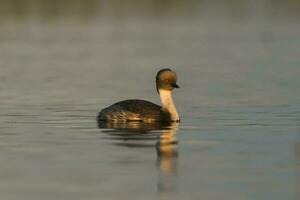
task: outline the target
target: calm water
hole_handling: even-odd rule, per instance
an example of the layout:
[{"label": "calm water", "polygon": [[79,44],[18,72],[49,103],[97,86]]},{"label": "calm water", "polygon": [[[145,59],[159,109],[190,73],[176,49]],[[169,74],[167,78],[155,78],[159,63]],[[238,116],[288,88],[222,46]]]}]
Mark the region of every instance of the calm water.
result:
[{"label": "calm water", "polygon": [[[60,10],[58,16],[50,10],[45,16],[32,9],[27,9],[19,15],[4,14],[0,24],[0,198],[9,200],[22,199],[30,200],[47,199],[152,199],[243,199],[276,200],[300,198],[300,51],[300,26],[294,12],[272,16],[266,0],[263,5],[232,6],[233,11],[222,4],[201,4],[194,8],[192,14],[181,13],[179,7],[183,6],[185,11],[194,6],[179,5],[168,9],[168,5],[161,5],[152,9],[169,15],[161,15],[141,7],[134,14],[124,11],[114,15],[114,6],[98,16],[93,1],[88,1],[92,4],[84,9],[93,11],[70,15],[71,11],[64,16]],[[178,74],[178,84],[182,87],[173,94],[183,123],[160,130],[138,131],[130,127],[99,129],[96,120],[97,112],[115,101],[132,98],[146,99],[159,103],[154,84],[154,76],[161,67],[172,67]],[[132,125],[139,130],[148,126]]]}]

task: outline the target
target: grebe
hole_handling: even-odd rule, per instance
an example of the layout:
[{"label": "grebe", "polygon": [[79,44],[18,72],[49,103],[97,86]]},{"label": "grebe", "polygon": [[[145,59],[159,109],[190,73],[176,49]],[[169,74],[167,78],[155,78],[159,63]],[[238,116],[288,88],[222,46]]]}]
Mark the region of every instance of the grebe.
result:
[{"label": "grebe", "polygon": [[148,101],[142,100],[133,99],[121,101],[101,110],[98,116],[98,121],[105,121],[126,122],[131,121],[154,122],[179,122],[180,120],[178,113],[172,98],[172,90],[179,87],[176,82],[177,80],[177,76],[175,72],[170,69],[166,68],[157,72],[156,79],[156,88],[158,93],[159,93],[162,106],[160,106]]}]

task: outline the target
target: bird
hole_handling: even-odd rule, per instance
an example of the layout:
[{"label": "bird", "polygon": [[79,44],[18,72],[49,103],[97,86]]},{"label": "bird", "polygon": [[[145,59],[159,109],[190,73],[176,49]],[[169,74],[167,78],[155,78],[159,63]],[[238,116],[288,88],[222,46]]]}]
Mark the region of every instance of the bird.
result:
[{"label": "bird", "polygon": [[180,88],[177,84],[177,77],[176,72],[168,68],[163,68],[157,72],[156,79],[156,89],[161,101],[161,105],[155,104],[146,100],[132,99],[125,100],[112,104],[112,105],[101,110],[98,115],[98,121],[103,122],[152,122],[180,122],[180,118],[177,111],[175,104],[172,97],[172,92],[174,88]]}]

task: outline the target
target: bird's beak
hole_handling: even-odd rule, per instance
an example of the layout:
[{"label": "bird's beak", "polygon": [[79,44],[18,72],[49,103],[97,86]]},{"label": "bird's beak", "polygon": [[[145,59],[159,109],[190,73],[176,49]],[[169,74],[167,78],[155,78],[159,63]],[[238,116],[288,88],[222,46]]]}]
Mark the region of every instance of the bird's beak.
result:
[{"label": "bird's beak", "polygon": [[179,88],[179,87],[176,83],[172,83],[171,86],[174,88]]}]

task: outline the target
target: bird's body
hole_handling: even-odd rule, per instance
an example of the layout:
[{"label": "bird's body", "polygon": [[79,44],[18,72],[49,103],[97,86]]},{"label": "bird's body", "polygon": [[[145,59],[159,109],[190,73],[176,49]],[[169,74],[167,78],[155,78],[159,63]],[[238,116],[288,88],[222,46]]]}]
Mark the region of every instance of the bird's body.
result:
[{"label": "bird's body", "polygon": [[155,122],[167,122],[174,121],[179,122],[179,117],[174,103],[172,97],[172,90],[179,87],[176,83],[177,79],[176,73],[168,69],[162,69],[157,73],[156,80],[156,85],[162,104],[162,106],[157,105],[148,101],[144,100],[133,99],[121,101],[101,110],[98,116],[98,121],[108,121],[127,122],[132,121]]},{"label": "bird's body", "polygon": [[133,99],[129,99],[131,100],[126,100],[118,102],[106,108],[101,111],[99,116],[98,119],[104,121],[142,121],[146,122],[159,121],[170,121],[170,114],[167,112],[162,110],[162,107],[151,102],[143,100]]}]

